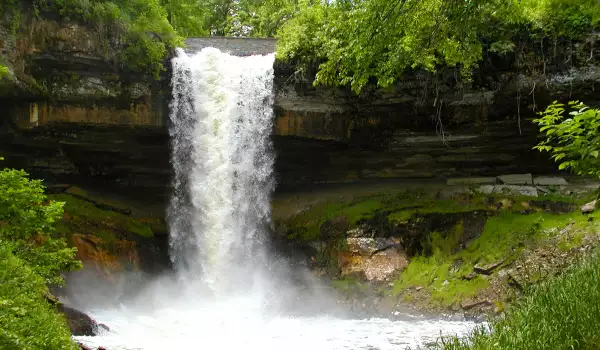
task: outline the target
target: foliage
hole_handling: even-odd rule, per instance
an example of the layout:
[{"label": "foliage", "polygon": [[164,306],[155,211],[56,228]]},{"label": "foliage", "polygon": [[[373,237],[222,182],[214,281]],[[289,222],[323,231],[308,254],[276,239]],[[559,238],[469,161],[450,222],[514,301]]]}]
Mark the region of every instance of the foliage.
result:
[{"label": "foliage", "polygon": [[591,259],[560,276],[543,283],[529,291],[526,297],[509,310],[505,317],[494,320],[487,329],[479,327],[466,339],[451,338],[442,340],[438,347],[445,349],[483,349],[488,350],[499,349],[597,349],[600,345],[600,337],[597,331],[597,322],[600,318],[600,305],[597,301],[600,297],[600,256],[597,252]]},{"label": "foliage", "polygon": [[31,267],[12,253],[12,246],[4,240],[0,240],[0,348],[7,350],[15,350],[28,349],[35,350],[39,349],[74,350],[78,348],[71,340],[70,333],[62,316],[59,315],[45,299],[44,295],[47,291],[44,281]]},{"label": "foliage", "polygon": [[300,1],[298,12],[284,24],[278,33],[280,37],[277,53],[279,59],[307,62],[320,62],[315,84],[348,86],[358,93],[369,83],[374,82],[383,87],[391,85],[405,72],[412,69],[423,69],[434,72],[443,67],[458,67],[464,78],[468,79],[486,50],[501,53],[513,52],[523,38],[584,39],[597,28],[600,15],[600,4],[594,0],[445,0],[346,0],[342,1]]},{"label": "foliage", "polygon": [[121,36],[125,47],[120,57],[122,66],[132,69],[148,73],[157,78],[163,69],[163,60],[167,57],[168,49],[182,44],[181,38],[177,35],[167,18],[167,11],[157,0],[36,0],[33,3],[38,12],[57,12],[60,16],[83,21]]},{"label": "foliage", "polygon": [[559,165],[559,170],[568,169],[578,175],[591,175],[600,177],[600,134],[598,130],[600,126],[600,110],[592,109],[577,101],[569,103],[569,118],[564,118],[565,105],[554,101],[545,111],[540,113],[541,117],[533,121],[540,126],[540,131],[545,134],[545,138],[534,149],[552,153],[552,157]]},{"label": "foliage", "polygon": [[16,257],[28,264],[33,271],[44,279],[46,283],[61,283],[63,279],[60,273],[80,267],[80,263],[74,259],[75,249],[68,247],[64,238],[53,236],[56,222],[62,217],[64,202],[47,201],[41,181],[27,179],[27,173],[21,170],[5,169],[0,172],[0,242],[9,242]]}]

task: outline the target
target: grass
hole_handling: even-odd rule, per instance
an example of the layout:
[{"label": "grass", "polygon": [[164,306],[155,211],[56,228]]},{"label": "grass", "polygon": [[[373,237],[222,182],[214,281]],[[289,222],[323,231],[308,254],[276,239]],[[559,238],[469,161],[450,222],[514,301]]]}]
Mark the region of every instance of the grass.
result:
[{"label": "grass", "polygon": [[447,308],[460,303],[465,300],[476,295],[480,291],[488,286],[488,280],[481,276],[468,280],[462,278],[473,272],[473,267],[478,264],[485,264],[503,261],[503,265],[509,264],[517,258],[523,249],[546,237],[550,230],[572,225],[576,233],[574,237],[580,238],[562,242],[565,247],[577,246],[586,230],[596,227],[594,223],[589,223],[584,216],[576,212],[558,215],[542,212],[525,215],[505,211],[501,211],[497,216],[488,218],[482,234],[469,245],[456,253],[451,253],[457,244],[457,236],[460,231],[460,225],[444,237],[437,233],[430,234],[430,240],[433,252],[432,256],[418,256],[413,258],[407,268],[395,282],[392,291],[392,295],[400,295],[403,291],[413,287],[422,287],[430,293],[433,306]]},{"label": "grass", "polygon": [[70,332],[63,317],[56,312],[43,296],[47,289],[42,278],[36,274],[19,259],[12,254],[9,246],[0,241],[0,348],[6,350],[14,350],[29,349],[34,350],[41,349],[74,350],[78,348],[72,341],[70,337]]},{"label": "grass", "polygon": [[578,266],[573,267],[562,275],[533,287],[525,297],[508,310],[505,316],[492,321],[488,329],[478,328],[467,339],[450,338],[444,339],[438,344],[438,348],[449,350],[484,349],[600,349],[600,334],[597,329],[600,320],[600,254],[596,253],[592,257]]}]

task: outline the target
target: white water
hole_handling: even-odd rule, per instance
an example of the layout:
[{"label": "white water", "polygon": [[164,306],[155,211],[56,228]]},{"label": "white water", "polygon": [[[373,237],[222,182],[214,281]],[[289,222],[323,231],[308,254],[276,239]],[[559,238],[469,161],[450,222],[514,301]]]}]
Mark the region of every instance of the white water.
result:
[{"label": "white water", "polygon": [[436,340],[440,334],[462,334],[470,329],[470,323],[405,318],[404,322],[381,319],[355,320],[331,316],[340,314],[330,293],[306,270],[291,266],[287,260],[276,256],[268,246],[267,232],[270,216],[270,197],[273,187],[272,171],[274,158],[270,138],[273,116],[273,56],[234,57],[213,48],[208,48],[190,57],[181,50],[173,61],[173,97],[170,130],[173,148],[174,194],[169,210],[172,258],[176,268],[176,276],[162,279],[143,289],[134,301],[111,309],[88,310],[96,320],[109,326],[112,330],[96,337],[77,337],[78,341],[90,346],[103,346],[109,350],[194,349],[212,348],[225,349],[403,349],[407,346],[415,347]]}]

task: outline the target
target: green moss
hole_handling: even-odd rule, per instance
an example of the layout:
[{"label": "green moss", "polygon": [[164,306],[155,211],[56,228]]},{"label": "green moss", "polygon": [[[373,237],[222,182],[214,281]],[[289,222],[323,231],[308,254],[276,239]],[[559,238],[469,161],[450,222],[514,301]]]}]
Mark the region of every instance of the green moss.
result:
[{"label": "green moss", "polygon": [[481,276],[468,280],[462,278],[472,272],[475,265],[503,261],[504,265],[508,264],[516,258],[525,247],[530,246],[553,232],[557,229],[569,225],[578,232],[574,237],[563,244],[570,248],[578,245],[577,240],[581,241],[584,232],[593,228],[593,223],[588,222],[587,218],[577,212],[558,215],[542,212],[525,215],[505,211],[501,211],[498,216],[490,217],[487,221],[482,234],[463,250],[453,254],[451,252],[456,245],[462,228],[460,224],[444,237],[437,233],[432,233],[428,241],[432,248],[433,254],[427,257],[421,256],[414,257],[407,268],[394,283],[392,293],[398,295],[408,288],[419,286],[425,288],[431,294],[432,304],[442,307],[449,307],[476,295],[480,291],[488,286],[488,280]]},{"label": "green moss", "polygon": [[[592,228],[586,218],[578,212],[557,215],[546,212],[532,204],[557,203],[566,203],[573,206],[589,201],[590,195],[579,197],[567,196],[552,192],[539,197],[517,196],[499,193],[488,195],[473,193],[457,194],[451,199],[441,199],[433,190],[429,193],[418,190],[405,190],[342,200],[338,199],[315,205],[286,220],[289,238],[298,240],[311,241],[320,239],[320,227],[325,221],[338,216],[345,216],[348,220],[350,229],[355,228],[360,220],[373,218],[377,215],[383,215],[391,225],[403,224],[415,219],[415,215],[423,215],[436,213],[447,214],[484,210],[494,213],[487,220],[480,236],[469,242],[464,249],[460,249],[465,230],[464,223],[460,221],[450,231],[442,233],[435,232],[423,234],[429,255],[413,257],[409,265],[393,284],[392,290],[380,291],[385,294],[410,295],[403,291],[413,287],[423,287],[431,297],[431,304],[444,308],[459,304],[475,295],[489,286],[488,278],[480,276],[464,278],[472,273],[475,265],[503,261],[505,266],[517,258],[524,249],[556,233],[555,229],[571,225],[575,233],[560,244],[564,250],[580,245],[584,232],[589,232]],[[334,281],[334,287],[344,292],[353,291],[360,282],[352,278]],[[328,249],[321,257],[326,260],[332,258]]]},{"label": "green moss", "polygon": [[145,223],[141,222],[135,218],[115,211],[99,208],[92,202],[67,194],[49,195],[50,199],[65,202],[66,219],[58,223],[57,231],[69,234],[79,233],[86,234],[94,234],[101,238],[107,243],[112,242],[117,238],[127,238],[122,236],[129,234],[144,237],[152,237],[154,234],[150,223]]}]

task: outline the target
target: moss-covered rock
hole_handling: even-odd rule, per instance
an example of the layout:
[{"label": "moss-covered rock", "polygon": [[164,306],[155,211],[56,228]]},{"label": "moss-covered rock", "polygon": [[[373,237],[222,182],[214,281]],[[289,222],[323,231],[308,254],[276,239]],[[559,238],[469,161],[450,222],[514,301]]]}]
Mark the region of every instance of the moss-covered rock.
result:
[{"label": "moss-covered rock", "polygon": [[82,260],[85,266],[93,268],[98,275],[111,281],[117,272],[144,270],[151,266],[168,260],[166,249],[163,243],[167,229],[163,219],[150,217],[133,216],[130,206],[118,200],[97,195],[78,187],[69,187],[62,193],[49,195],[49,199],[65,202],[63,220],[56,225],[58,231],[68,236],[72,245],[78,248],[78,258]]}]

